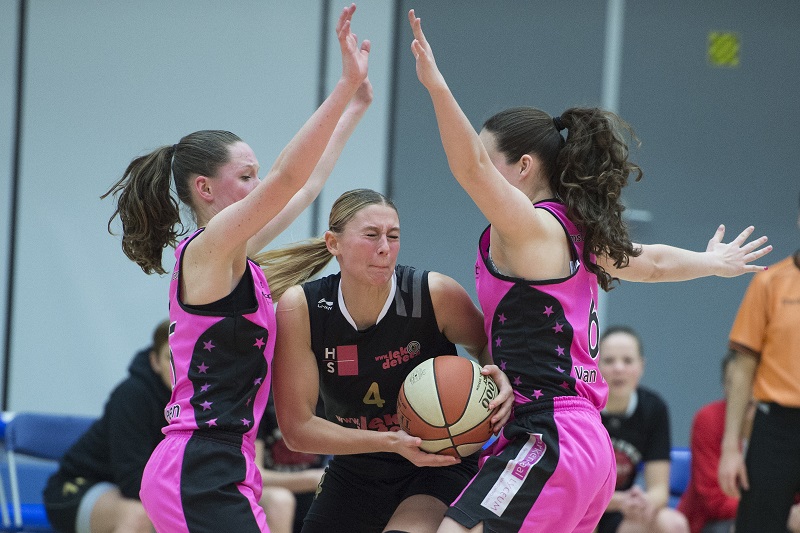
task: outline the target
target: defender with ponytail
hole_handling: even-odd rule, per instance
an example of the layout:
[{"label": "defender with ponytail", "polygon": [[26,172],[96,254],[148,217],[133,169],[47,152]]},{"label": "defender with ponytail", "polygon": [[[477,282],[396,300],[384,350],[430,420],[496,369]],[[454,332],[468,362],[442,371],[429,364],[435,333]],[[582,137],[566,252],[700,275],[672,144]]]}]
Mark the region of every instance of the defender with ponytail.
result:
[{"label": "defender with ponytail", "polygon": [[[163,146],[130,162],[122,177],[102,197],[115,196],[117,205],[108,223],[109,232],[116,217],[122,222],[122,251],[148,274],[165,274],[161,256],[166,247],[175,247],[175,261],[169,288],[169,343],[173,381],[170,401],[165,407],[164,438],[150,456],[142,477],[140,498],[155,530],[179,533],[191,531],[269,531],[259,500],[264,482],[254,463],[254,444],[269,394],[276,332],[275,317],[269,283],[259,265],[250,258],[287,226],[316,197],[352,130],[371,100],[371,86],[367,80],[369,41],[359,42],[351,30],[354,3],[342,10],[336,29],[342,57],[342,75],[332,92],[282,151],[262,181],[259,177],[259,163],[252,148],[229,131],[203,130],[185,136],[175,145]],[[181,216],[181,204],[190,210],[196,229],[189,234]]]},{"label": "defender with ponytail", "polygon": [[491,117],[477,135],[455,100],[435,62],[431,48],[412,9],[408,14],[414,37],[411,47],[419,80],[430,93],[450,170],[490,223],[479,239],[476,282],[492,359],[514,378],[515,416],[499,436],[481,470],[449,509],[439,532],[502,531],[593,532],[615,489],[614,450],[599,415],[609,391],[597,368],[599,324],[598,289],[609,290],[616,279],[636,281],[675,281],[711,275],[733,276],[763,268],[749,264],[771,250],[764,237],[746,243],[754,228],[747,228],[732,243],[723,243],[724,228],[720,225],[705,252],[698,253],[663,245],[640,245],[631,242],[622,215],[621,192],[632,175],[638,181],[643,172],[628,160],[627,138],[635,139],[629,126],[612,113],[596,108],[571,108],[554,117],[534,108],[513,108]]},{"label": "defender with ponytail", "polygon": [[[175,145],[161,147],[149,154],[135,158],[128,166],[123,175],[101,198],[112,195],[117,198],[116,208],[108,223],[108,231],[113,234],[112,225],[115,218],[119,217],[123,229],[122,244],[123,251],[127,257],[138,264],[146,274],[166,274],[162,264],[162,252],[167,246],[176,247],[178,240],[188,232],[181,220],[179,201],[190,207],[193,213],[196,208],[190,190],[190,179],[195,176],[216,176],[220,167],[229,161],[229,146],[242,141],[238,136],[228,131],[203,130],[185,136]],[[172,196],[171,186],[174,182],[177,198]]]}]

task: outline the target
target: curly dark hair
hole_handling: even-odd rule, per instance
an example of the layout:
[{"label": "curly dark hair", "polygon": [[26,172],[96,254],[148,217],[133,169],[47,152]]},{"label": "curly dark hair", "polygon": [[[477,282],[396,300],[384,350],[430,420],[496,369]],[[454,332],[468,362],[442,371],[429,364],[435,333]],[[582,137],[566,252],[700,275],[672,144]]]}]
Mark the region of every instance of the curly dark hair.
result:
[{"label": "curly dark hair", "polygon": [[[642,172],[639,166],[629,161],[626,134],[632,141],[637,140],[631,127],[614,113],[597,108],[575,107],[568,109],[555,119],[543,111],[530,107],[517,107],[500,112],[487,120],[482,127],[494,135],[498,150],[504,154],[508,163],[516,162],[525,154],[536,155],[541,162],[543,171],[550,177],[551,188],[566,206],[569,218],[584,229],[585,239],[582,261],[588,270],[597,276],[599,285],[608,292],[617,280],[591,259],[592,255],[605,255],[611,259],[616,268],[627,266],[630,257],[638,256],[642,251],[630,241],[628,229],[621,216],[625,208],[621,201],[621,191],[633,173],[636,181],[641,180]],[[568,130],[565,140],[557,127],[562,126]]]}]

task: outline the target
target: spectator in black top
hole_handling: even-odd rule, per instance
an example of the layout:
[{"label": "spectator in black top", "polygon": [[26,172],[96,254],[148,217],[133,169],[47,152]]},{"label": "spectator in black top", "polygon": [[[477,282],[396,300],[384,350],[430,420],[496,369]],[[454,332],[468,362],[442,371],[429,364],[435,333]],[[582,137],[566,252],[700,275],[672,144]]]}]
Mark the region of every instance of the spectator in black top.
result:
[{"label": "spectator in black top", "polygon": [[[671,445],[668,409],[664,401],[656,393],[638,385],[644,371],[644,360],[641,341],[637,333],[629,327],[617,326],[607,329],[601,337],[599,345],[599,370],[609,386],[609,395],[606,407],[601,413],[603,423],[609,433],[614,447],[617,465],[617,479],[615,493],[597,529],[598,533],[651,533],[689,533],[688,522],[682,514],[668,507]],[[644,489],[634,482],[640,467],[643,467]]]},{"label": "spectator in black top", "polygon": [[114,531],[151,532],[153,528],[139,499],[142,472],[153,450],[163,437],[161,430],[165,424],[164,409],[170,398],[172,380],[168,339],[169,321],[163,320],[156,328],[153,334],[152,345],[136,354],[129,367],[130,375],[115,388],[106,403],[103,414],[67,452],[60,462],[58,471],[50,478],[43,495],[48,519],[56,530],[65,533],[101,533]]}]

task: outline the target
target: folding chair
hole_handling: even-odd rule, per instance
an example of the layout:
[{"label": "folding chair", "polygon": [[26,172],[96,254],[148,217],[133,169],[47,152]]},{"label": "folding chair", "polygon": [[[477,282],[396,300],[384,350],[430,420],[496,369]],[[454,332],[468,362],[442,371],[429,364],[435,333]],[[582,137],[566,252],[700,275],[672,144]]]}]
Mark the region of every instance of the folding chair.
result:
[{"label": "folding chair", "polygon": [[[52,461],[51,471],[55,470],[58,461],[68,449],[89,427],[96,419],[92,417],[22,412],[15,415],[7,424],[5,430],[5,444],[8,463],[14,525],[16,529],[20,530],[29,526],[49,530],[49,524],[46,519],[43,503],[39,499],[35,504],[23,507],[20,496],[19,469],[18,459],[25,457],[42,459]],[[44,489],[43,485],[38,488],[39,493]]]},{"label": "folding chair", "polygon": [[[0,518],[2,525],[2,530],[10,530],[11,523],[8,506],[8,502],[5,490],[5,482],[1,474],[0,477]],[[0,418],[0,440],[4,440],[5,432],[6,422],[13,414],[11,413],[3,412]]]}]

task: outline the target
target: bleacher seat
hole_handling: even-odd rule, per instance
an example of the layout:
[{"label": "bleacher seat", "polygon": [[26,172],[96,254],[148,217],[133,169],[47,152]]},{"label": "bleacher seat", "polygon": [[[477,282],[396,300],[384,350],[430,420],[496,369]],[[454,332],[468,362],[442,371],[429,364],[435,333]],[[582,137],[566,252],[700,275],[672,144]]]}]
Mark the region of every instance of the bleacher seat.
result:
[{"label": "bleacher seat", "polygon": [[42,499],[42,491],[50,475],[56,470],[59,460],[67,450],[88,428],[96,418],[83,416],[36,413],[17,413],[6,422],[4,440],[12,504],[12,517],[15,531],[52,531],[44,510]]},{"label": "bleacher seat", "polygon": [[671,452],[670,480],[669,487],[670,491],[669,502],[670,507],[675,508],[681,496],[688,486],[691,468],[691,452],[689,448],[685,447],[672,447]]},{"label": "bleacher seat", "polygon": [[[0,522],[3,531],[11,530],[10,510],[8,504],[8,500],[6,496],[6,489],[5,480],[8,479],[8,473],[7,468],[3,468],[2,472],[0,472]],[[0,443],[4,441],[6,422],[11,418],[11,413],[3,412],[0,418]],[[1,448],[0,453],[4,458],[4,444]],[[2,467],[6,466],[5,462],[3,462]]]}]

